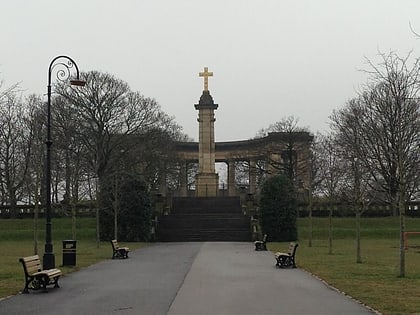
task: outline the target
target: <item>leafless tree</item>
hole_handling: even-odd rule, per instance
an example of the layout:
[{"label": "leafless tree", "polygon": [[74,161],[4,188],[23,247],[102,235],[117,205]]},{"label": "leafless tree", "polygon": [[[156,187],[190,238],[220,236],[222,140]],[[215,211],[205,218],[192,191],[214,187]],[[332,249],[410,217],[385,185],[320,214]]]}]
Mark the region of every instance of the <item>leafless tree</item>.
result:
[{"label": "leafless tree", "polygon": [[23,188],[29,167],[30,156],[32,137],[31,131],[26,128],[26,124],[27,108],[21,98],[16,93],[10,92],[3,98],[0,110],[0,125],[3,127],[0,130],[0,166],[2,170],[2,184],[7,197],[7,202],[11,208],[11,213],[12,217],[16,216],[16,207],[19,201],[21,201]]},{"label": "leafless tree", "polygon": [[332,255],[333,227],[332,223],[334,205],[339,198],[340,187],[342,184],[344,171],[342,158],[341,160],[338,149],[333,135],[329,133],[329,135],[318,136],[317,155],[318,155],[317,162],[317,166],[318,170],[316,179],[319,183],[316,191],[324,196],[329,204],[328,208],[329,212],[329,231],[328,242],[329,246],[328,253]]},{"label": "leafless tree", "polygon": [[331,126],[334,133],[335,143],[339,154],[343,161],[343,176],[344,180],[341,187],[341,202],[350,202],[356,217],[356,263],[362,263],[361,252],[360,221],[363,213],[367,208],[368,203],[372,200],[371,189],[370,189],[372,178],[369,173],[369,163],[365,158],[363,142],[363,129],[360,123],[365,112],[365,108],[358,97],[347,102],[344,108],[333,112],[330,118],[332,122]]},{"label": "leafless tree", "polygon": [[135,135],[144,133],[160,124],[163,114],[159,106],[155,100],[142,96],[140,93],[131,91],[127,83],[114,77],[109,74],[93,71],[82,75],[86,78],[87,84],[83,89],[70,89],[62,85],[58,88],[58,93],[67,98],[77,111],[80,124],[80,135],[83,142],[90,153],[92,160],[92,165],[99,179],[105,175],[111,155],[116,150],[126,149],[130,150],[135,148],[122,148],[121,146],[126,138],[125,136]]},{"label": "leafless tree", "polygon": [[88,153],[83,145],[81,137],[79,117],[75,108],[63,96],[57,96],[53,98],[52,110],[53,120],[52,127],[55,146],[53,152],[53,160],[55,179],[55,187],[54,192],[55,198],[55,202],[61,204],[63,210],[67,215],[71,213],[72,221],[72,237],[76,240],[76,206],[79,201],[80,190],[84,183],[83,179],[88,177],[87,172],[92,172],[87,165],[87,159]]},{"label": "leafless tree", "polygon": [[400,217],[400,276],[405,276],[405,254],[403,240],[405,228],[405,203],[413,193],[418,192],[419,186],[420,156],[419,152],[420,142],[420,101],[419,97],[420,85],[420,58],[411,61],[410,54],[403,58],[392,52],[388,54],[380,54],[382,61],[378,64],[368,61],[371,68],[369,72],[369,83],[361,94],[366,112],[361,122],[364,136],[363,142],[365,157],[370,163],[370,172],[378,182],[383,181],[383,189],[387,194],[388,200]]},{"label": "leafless tree", "polygon": [[[299,119],[293,116],[289,116],[275,123],[271,124],[268,128],[263,128],[257,132],[256,139],[267,137],[268,145],[262,146],[260,154],[260,159],[256,161],[253,171],[259,180],[264,179],[265,175],[280,173],[285,174],[295,186],[297,192],[302,196],[304,190],[310,190],[305,185],[308,181],[308,175],[310,171],[310,147],[313,137],[308,128],[299,126]],[[251,167],[248,162],[245,166]],[[271,138],[275,141],[270,142]]]},{"label": "leafless tree", "polygon": [[27,128],[31,130],[32,138],[31,148],[29,160],[29,170],[25,182],[26,190],[25,194],[29,204],[34,204],[34,254],[38,254],[38,217],[40,204],[46,204],[42,201],[45,196],[42,188],[44,181],[43,182],[45,155],[44,157],[45,151],[45,119],[46,115],[45,110],[45,102],[43,102],[40,96],[32,94],[27,97],[26,102],[28,107]]},{"label": "leafless tree", "polygon": [[[10,97],[14,97],[17,92],[18,84],[8,87],[6,87],[4,81],[0,79],[0,107],[2,108],[6,108],[9,101]],[[0,164],[0,202],[1,204],[8,203],[8,200],[5,182],[5,165],[1,163]],[[4,126],[0,124],[1,128],[0,131],[1,133],[6,132],[2,130],[6,127],[6,125]]]},{"label": "leafless tree", "polygon": [[324,138],[323,134],[317,133],[314,137],[314,139],[311,145],[310,156],[310,178],[309,185],[307,188],[307,194],[306,194],[308,214],[309,223],[308,244],[309,247],[312,247],[313,235],[313,208],[314,194],[317,194],[322,191],[321,186],[325,178],[319,174],[323,173],[322,172],[321,167],[323,163],[323,145],[322,141]]},{"label": "leafless tree", "polygon": [[[306,161],[299,160],[296,153],[298,149],[297,147],[299,144],[297,140],[296,134],[302,132],[309,132],[309,128],[301,127],[299,125],[299,119],[293,116],[289,116],[275,123],[271,124],[268,128],[259,130],[256,137],[266,136],[271,132],[278,132],[286,134],[285,140],[281,145],[281,155],[279,159],[271,159],[267,162],[271,168],[283,173],[297,186],[297,174],[305,170],[302,169],[307,167]],[[274,148],[275,150],[280,148]]]},{"label": "leafless tree", "polygon": [[416,59],[413,65],[409,65],[409,55],[405,58],[401,58],[392,52],[390,55],[381,55],[383,61],[378,65],[370,63],[373,69],[370,73],[370,83],[361,95],[366,111],[362,122],[364,130],[366,151],[367,157],[371,162],[371,173],[378,181],[383,180],[382,190],[387,194],[387,201],[394,205],[396,215],[398,211],[398,207],[395,203],[398,198],[400,184],[404,184],[404,196],[403,200],[418,191],[419,185],[418,179],[419,161],[418,149],[419,145],[419,116],[420,60]]},{"label": "leafless tree", "polygon": [[[104,180],[108,180],[106,176],[111,175],[111,180],[117,165],[122,164],[115,162],[121,158],[132,158],[129,164],[144,176],[150,167],[150,162],[159,160],[159,149],[163,150],[166,146],[160,142],[164,140],[163,134],[170,135],[176,128],[172,118],[163,113],[158,103],[153,99],[145,97],[138,92],[131,91],[127,83],[109,74],[95,71],[82,74],[86,81],[86,86],[81,89],[73,89],[61,84],[56,88],[57,92],[66,99],[76,111],[79,125],[78,131],[80,138],[88,153],[91,166],[98,179],[99,194]],[[152,158],[146,156],[151,152],[155,154]],[[99,195],[98,201],[102,200]]]}]

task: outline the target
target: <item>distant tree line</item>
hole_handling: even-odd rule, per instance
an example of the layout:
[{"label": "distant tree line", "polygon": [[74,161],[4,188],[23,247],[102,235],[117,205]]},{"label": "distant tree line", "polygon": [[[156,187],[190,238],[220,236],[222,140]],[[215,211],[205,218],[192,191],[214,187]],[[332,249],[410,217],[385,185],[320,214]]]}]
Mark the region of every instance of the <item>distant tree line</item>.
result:
[{"label": "distant tree line", "polygon": [[[81,75],[87,82],[85,87],[76,89],[63,82],[59,82],[53,87],[52,114],[52,198],[54,204],[61,204],[65,211],[72,212],[72,205],[88,200],[95,200],[100,211],[114,215],[118,206],[113,198],[122,192],[109,191],[109,187],[120,190],[125,184],[125,177],[147,192],[156,190],[162,167],[169,173],[175,162],[172,150],[173,141],[187,139],[173,119],[163,112],[159,104],[153,99],[131,90],[127,83],[107,73],[92,71]],[[44,205],[45,177],[46,104],[41,95],[22,96],[18,85],[7,87],[0,83],[0,205],[10,205],[11,217],[16,216],[16,204]],[[101,195],[101,191],[109,193],[106,197]],[[139,179],[144,185],[138,184]]]}]

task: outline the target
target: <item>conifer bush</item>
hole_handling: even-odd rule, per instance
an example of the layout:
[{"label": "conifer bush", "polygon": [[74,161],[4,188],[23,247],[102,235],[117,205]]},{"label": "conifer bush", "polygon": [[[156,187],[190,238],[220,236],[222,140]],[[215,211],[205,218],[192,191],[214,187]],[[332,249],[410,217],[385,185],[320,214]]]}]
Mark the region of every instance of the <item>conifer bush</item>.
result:
[{"label": "conifer bush", "polygon": [[268,235],[269,241],[293,241],[297,240],[297,206],[296,195],[292,184],[286,176],[282,175],[276,175],[266,179],[261,188],[260,205],[260,223],[263,233]]},{"label": "conifer bush", "polygon": [[147,186],[143,180],[136,176],[128,174],[118,178],[118,186],[115,185],[115,179],[110,178],[105,185],[102,186],[103,190],[101,193],[102,197],[102,205],[100,213],[100,234],[101,240],[110,240],[114,238],[114,217],[113,204],[115,201],[115,190],[117,186],[118,201],[117,223],[118,235],[118,241],[148,241],[150,237],[152,214],[152,209]]}]

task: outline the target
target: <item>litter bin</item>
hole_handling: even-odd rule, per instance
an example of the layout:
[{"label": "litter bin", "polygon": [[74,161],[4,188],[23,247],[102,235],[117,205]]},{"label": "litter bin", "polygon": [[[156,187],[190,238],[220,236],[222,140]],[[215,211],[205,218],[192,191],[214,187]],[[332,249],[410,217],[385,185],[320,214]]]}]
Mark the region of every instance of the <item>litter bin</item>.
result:
[{"label": "litter bin", "polygon": [[75,266],[76,264],[76,245],[77,241],[75,240],[63,240],[63,247],[62,251],[63,255],[62,260],[62,265],[65,266]]}]

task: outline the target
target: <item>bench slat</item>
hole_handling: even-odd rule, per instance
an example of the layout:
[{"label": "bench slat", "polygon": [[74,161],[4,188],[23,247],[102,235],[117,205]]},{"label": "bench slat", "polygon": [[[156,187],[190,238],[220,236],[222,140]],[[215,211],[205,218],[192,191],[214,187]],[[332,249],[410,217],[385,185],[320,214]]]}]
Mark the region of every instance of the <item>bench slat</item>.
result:
[{"label": "bench slat", "polygon": [[37,255],[32,255],[34,256],[30,256],[21,258],[24,262],[33,261],[39,260],[39,256]]},{"label": "bench slat", "polygon": [[37,272],[31,275],[34,276],[43,275],[47,275],[49,277],[54,277],[58,275],[61,275],[61,270],[55,269],[55,270],[53,269],[49,270],[44,270]]},{"label": "bench slat", "polygon": [[41,266],[41,264],[39,260],[37,261],[30,261],[25,263],[26,267],[29,268],[33,267],[37,267]]}]

